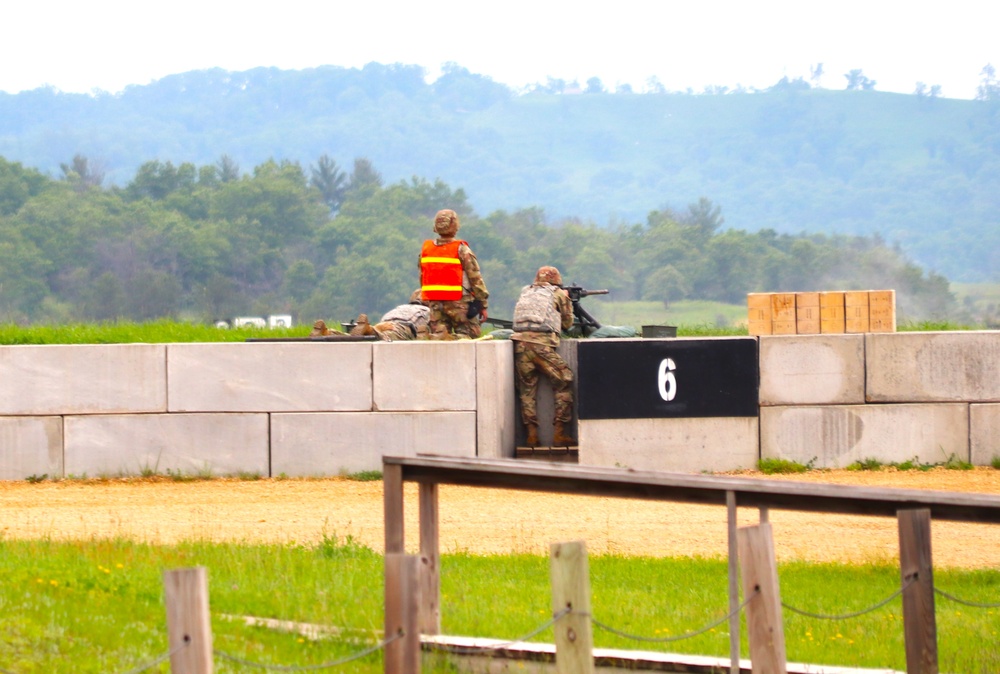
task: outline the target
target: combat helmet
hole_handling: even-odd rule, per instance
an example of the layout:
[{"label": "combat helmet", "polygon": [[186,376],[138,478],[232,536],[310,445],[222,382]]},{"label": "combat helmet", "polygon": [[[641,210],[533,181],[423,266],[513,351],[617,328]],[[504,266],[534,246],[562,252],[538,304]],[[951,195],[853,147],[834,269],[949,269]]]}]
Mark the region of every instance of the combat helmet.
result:
[{"label": "combat helmet", "polygon": [[441,236],[447,238],[454,237],[458,232],[460,225],[458,216],[456,212],[450,209],[444,209],[437,212],[434,223],[434,231]]},{"label": "combat helmet", "polygon": [[548,283],[553,285],[562,286],[562,278],[558,268],[551,266],[542,266],[537,271],[535,279],[535,283]]}]

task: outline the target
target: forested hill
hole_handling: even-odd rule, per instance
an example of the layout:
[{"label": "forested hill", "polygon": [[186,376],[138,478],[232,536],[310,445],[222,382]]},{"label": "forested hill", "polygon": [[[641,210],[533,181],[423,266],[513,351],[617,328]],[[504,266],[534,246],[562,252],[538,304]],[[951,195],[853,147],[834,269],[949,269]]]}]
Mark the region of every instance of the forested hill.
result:
[{"label": "forested hill", "polygon": [[388,183],[422,176],[462,189],[482,216],[500,209],[542,208],[551,222],[572,217],[601,226],[644,223],[649,212],[667,207],[680,209],[704,196],[721,207],[727,229],[878,235],[925,267],[955,280],[1000,280],[1000,101],[961,101],[931,96],[811,89],[805,81],[782,81],[765,91],[699,93],[608,93],[592,81],[583,92],[557,81],[520,93],[454,65],[429,85],[420,66],[369,64],[361,70],[329,66],[297,71],[258,69],[236,73],[216,69],[179,74],[114,94],[66,94],[47,88],[0,97],[0,156],[60,176],[60,166],[80,154],[105,175],[105,184],[127,185],[145,161],[211,165],[225,155],[240,167],[256,166],[271,158],[312,166],[324,154],[347,166],[357,157],[367,157]]}]

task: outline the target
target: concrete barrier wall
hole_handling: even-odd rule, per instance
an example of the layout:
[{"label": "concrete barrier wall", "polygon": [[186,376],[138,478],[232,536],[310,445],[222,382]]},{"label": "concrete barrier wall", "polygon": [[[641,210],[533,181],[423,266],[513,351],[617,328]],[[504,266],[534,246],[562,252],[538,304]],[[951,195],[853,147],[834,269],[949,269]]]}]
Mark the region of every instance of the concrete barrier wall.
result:
[{"label": "concrete barrier wall", "polygon": [[381,469],[382,454],[411,455],[422,453],[461,456],[513,456],[515,438],[511,343],[498,341],[437,343],[323,342],[274,342],[144,345],[20,346],[0,347],[0,480],[36,477],[92,477],[174,472],[187,475],[259,474],[265,476],[317,476]]},{"label": "concrete barrier wall", "polygon": [[956,332],[870,333],[863,335],[761,336],[760,451],[761,458],[783,458],[822,467],[841,467],[859,460],[872,459],[887,463],[914,460],[927,464],[958,460],[986,466],[1000,456],[1000,384],[1000,332],[994,331]]},{"label": "concrete barrier wall", "polygon": [[[521,432],[513,380],[513,348],[509,341],[483,342],[330,343],[280,342],[213,344],[45,346],[0,346],[0,479],[179,472],[185,474],[327,475],[380,469],[382,455],[434,454],[494,458],[512,457]],[[823,467],[839,467],[858,460],[942,462],[952,458],[987,465],[1000,456],[1000,331],[760,337],[760,418],[595,420],[578,423],[580,463],[675,471],[728,470],[753,467],[759,458],[784,458]],[[542,443],[551,437],[551,391],[544,379],[538,395]],[[563,357],[575,367],[577,342],[567,339],[560,348]]]}]

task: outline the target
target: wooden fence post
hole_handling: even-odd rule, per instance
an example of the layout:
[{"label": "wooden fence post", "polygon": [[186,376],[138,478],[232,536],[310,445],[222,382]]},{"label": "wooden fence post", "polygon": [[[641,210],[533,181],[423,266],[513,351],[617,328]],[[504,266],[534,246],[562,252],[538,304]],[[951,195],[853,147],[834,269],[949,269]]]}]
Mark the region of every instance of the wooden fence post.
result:
[{"label": "wooden fence post", "polygon": [[556,652],[556,671],[560,674],[592,674],[594,670],[592,628],[590,612],[590,594],[588,562],[585,543],[581,541],[552,544],[550,550],[550,568],[552,587],[552,605],[554,615],[570,607],[573,611],[557,621],[553,627]]},{"label": "wooden fence post", "polygon": [[419,625],[420,589],[420,560],[418,556],[401,553],[385,553],[385,604],[384,608],[385,626],[384,635],[387,640],[397,635],[401,636],[385,646],[384,653],[384,674],[419,674],[421,661],[421,646]]},{"label": "wooden fence post", "polygon": [[783,674],[787,672],[785,643],[783,631],[782,611],[771,527],[770,523],[765,522],[754,526],[741,528],[738,533],[739,559],[742,573],[744,598],[759,594],[747,604],[748,639],[752,671],[756,673]]},{"label": "wooden fence post", "polygon": [[737,532],[737,504],[735,492],[727,490],[726,494],[727,512],[727,529],[728,537],[727,544],[728,586],[729,610],[731,614],[729,621],[730,639],[730,674],[740,674],[740,616],[737,611],[739,604],[738,555]]},{"label": "wooden fence post", "polygon": [[901,581],[904,585],[902,597],[907,673],[912,674],[938,674],[935,604],[931,552],[930,509],[913,509],[897,511],[899,535]]},{"label": "wooden fence post", "polygon": [[405,546],[404,517],[404,500],[402,474],[402,467],[395,464],[383,465],[383,489],[385,553],[403,553]]},{"label": "wooden fence post", "polygon": [[184,569],[168,570],[164,572],[164,585],[171,672],[175,674],[213,674],[213,648],[208,596],[207,571],[204,566]]},{"label": "wooden fence post", "polygon": [[440,593],[438,485],[434,483],[423,483],[419,484],[419,525],[420,529],[421,589],[420,628],[422,634],[436,635],[440,633]]}]

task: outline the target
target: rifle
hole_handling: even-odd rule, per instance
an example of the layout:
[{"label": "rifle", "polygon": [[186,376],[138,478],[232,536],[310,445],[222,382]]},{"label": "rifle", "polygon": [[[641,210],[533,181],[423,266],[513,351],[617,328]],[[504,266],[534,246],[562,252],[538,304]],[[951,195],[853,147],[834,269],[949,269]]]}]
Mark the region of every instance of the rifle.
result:
[{"label": "rifle", "polygon": [[575,320],[573,325],[570,330],[571,333],[577,333],[584,337],[588,336],[593,332],[602,326],[580,303],[581,299],[593,295],[598,295],[609,294],[609,290],[605,289],[597,290],[589,290],[577,285],[562,286],[569,295],[572,304]]},{"label": "rifle", "polygon": [[[577,285],[561,286],[568,294],[572,304],[574,316],[574,323],[566,334],[586,337],[602,326],[580,303],[580,299],[593,295],[609,294],[609,290],[605,289],[597,290],[589,290]],[[513,329],[513,321],[490,316],[484,322],[499,328]]]}]

